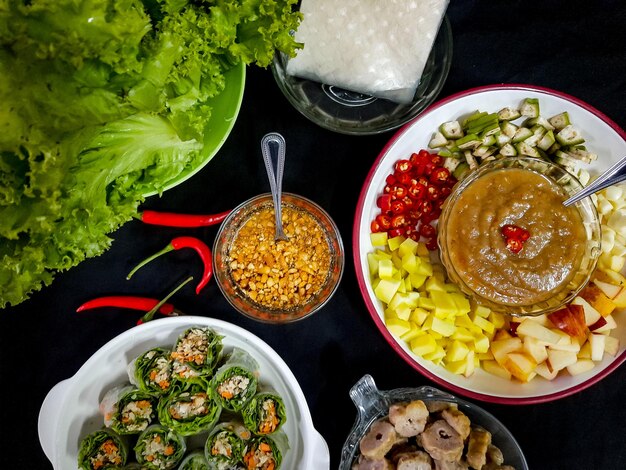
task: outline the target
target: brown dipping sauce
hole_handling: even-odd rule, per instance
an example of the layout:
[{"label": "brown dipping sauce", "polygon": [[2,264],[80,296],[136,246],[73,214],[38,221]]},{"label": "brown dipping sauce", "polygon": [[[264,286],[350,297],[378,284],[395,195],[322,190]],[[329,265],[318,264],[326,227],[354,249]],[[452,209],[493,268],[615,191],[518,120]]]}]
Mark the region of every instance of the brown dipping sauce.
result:
[{"label": "brown dipping sauce", "polygon": [[[580,215],[576,207],[566,207],[561,204],[568,196],[558,184],[531,170],[510,168],[497,170],[483,175],[467,186],[450,209],[445,244],[450,261],[458,275],[469,288],[477,294],[498,304],[527,306],[547,300],[565,287],[580,267],[585,250],[586,232]],[[515,225],[530,231],[530,238],[525,242],[521,251],[514,253],[507,248],[501,229],[506,224]]]}]

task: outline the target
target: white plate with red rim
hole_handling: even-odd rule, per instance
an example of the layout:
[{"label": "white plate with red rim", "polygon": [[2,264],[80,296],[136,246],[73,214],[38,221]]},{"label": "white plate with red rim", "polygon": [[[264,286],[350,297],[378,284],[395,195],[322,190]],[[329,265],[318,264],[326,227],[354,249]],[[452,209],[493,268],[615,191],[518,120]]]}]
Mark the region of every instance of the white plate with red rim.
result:
[{"label": "white plate with red rim", "polygon": [[372,251],[370,236],[370,223],[379,212],[375,202],[382,192],[387,175],[393,172],[393,164],[400,159],[406,159],[414,152],[427,148],[433,134],[441,123],[464,117],[476,111],[496,112],[507,106],[518,106],[526,98],[539,98],[541,116],[549,117],[564,111],[569,113],[572,124],[582,131],[587,149],[598,155],[598,159],[584,168],[593,176],[606,169],[626,154],[626,133],[613,121],[598,110],[576,98],[560,92],[545,88],[516,84],[487,86],[468,90],[451,96],[436,103],[397,132],[382,150],[367,176],[358,201],[353,230],[353,255],[359,286],[368,309],[377,327],[395,351],[410,365],[433,381],[459,394],[483,401],[506,404],[526,404],[546,402],[565,397],[589,387],[605,377],[626,361],[626,310],[614,313],[618,326],[611,334],[620,340],[620,349],[615,357],[608,355],[590,371],[574,376],[562,373],[552,381],[537,378],[528,383],[520,383],[501,378],[478,369],[469,377],[454,374],[412,353],[405,342],[393,336],[385,326],[382,303],[375,297],[370,281],[367,259],[367,253]]},{"label": "white plate with red rim", "polygon": [[288,418],[282,428],[288,437],[290,449],[283,457],[281,469],[305,468],[330,469],[329,449],[326,442],[314,427],[306,400],[296,378],[281,357],[266,343],[245,329],[226,322],[205,317],[183,316],[159,319],[133,328],[112,339],[89,358],[74,376],[55,385],[45,398],[40,410],[38,427],[40,442],[46,455],[57,470],[77,468],[78,448],[83,437],[90,433],[103,427],[103,417],[99,413],[99,404],[105,392],[112,387],[128,380],[127,365],[144,351],[157,346],[171,347],[182,332],[191,326],[210,327],[223,336],[224,352],[230,351],[235,347],[244,349],[259,362],[260,382],[274,389],[283,398]]}]

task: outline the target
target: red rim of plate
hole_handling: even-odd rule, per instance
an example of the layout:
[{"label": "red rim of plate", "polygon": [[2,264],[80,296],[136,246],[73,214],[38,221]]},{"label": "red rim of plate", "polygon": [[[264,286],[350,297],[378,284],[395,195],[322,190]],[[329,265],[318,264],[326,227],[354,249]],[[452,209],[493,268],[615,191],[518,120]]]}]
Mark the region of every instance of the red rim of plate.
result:
[{"label": "red rim of plate", "polygon": [[626,133],[613,121],[601,112],[590,105],[573,96],[547,88],[522,84],[500,84],[473,88],[452,95],[437,102],[430,106],[422,113],[399,129],[388,142],[379,154],[368,174],[361,191],[357,205],[353,228],[353,255],[358,283],[369,312],[376,325],[386,340],[397,353],[411,366],[431,380],[461,395],[486,402],[518,405],[544,403],[566,397],[579,392],[598,382],[615,370],[626,360],[626,350],[617,356],[610,365],[589,379],[579,384],[561,391],[545,395],[526,397],[506,397],[489,395],[468,390],[453,384],[436,375],[418,363],[402,348],[388,330],[379,316],[375,306],[367,293],[366,281],[362,275],[363,269],[360,257],[361,246],[359,240],[359,230],[363,214],[364,201],[374,175],[382,160],[388,151],[408,129],[434,110],[460,98],[484,92],[498,90],[517,90],[537,92],[555,96],[569,101],[593,114],[614,130],[626,141]]}]

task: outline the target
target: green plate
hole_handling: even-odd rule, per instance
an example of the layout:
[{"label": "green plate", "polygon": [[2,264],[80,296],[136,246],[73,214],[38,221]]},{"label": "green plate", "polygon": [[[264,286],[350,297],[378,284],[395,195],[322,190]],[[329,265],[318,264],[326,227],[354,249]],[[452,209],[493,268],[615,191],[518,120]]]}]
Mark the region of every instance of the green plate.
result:
[{"label": "green plate", "polygon": [[[234,125],[242,103],[245,85],[246,68],[245,64],[241,63],[225,73],[226,81],[225,89],[217,96],[209,101],[212,110],[210,119],[206,127],[203,154],[203,158],[199,160],[198,164],[183,171],[176,177],[168,181],[163,187],[163,191],[170,189],[182,183],[197,173],[215,156],[226,140]],[[156,195],[158,191],[151,191],[144,194],[145,197]]]}]

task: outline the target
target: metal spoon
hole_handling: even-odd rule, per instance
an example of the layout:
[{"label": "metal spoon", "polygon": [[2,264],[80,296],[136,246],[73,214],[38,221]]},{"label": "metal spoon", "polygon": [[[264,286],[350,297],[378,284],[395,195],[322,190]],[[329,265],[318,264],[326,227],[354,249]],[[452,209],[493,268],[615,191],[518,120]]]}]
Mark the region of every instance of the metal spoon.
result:
[{"label": "metal spoon", "polygon": [[625,180],[626,180],[626,157],[622,157],[620,160],[604,172],[590,184],[563,202],[563,206],[569,206],[588,196],[601,190]]},{"label": "metal spoon", "polygon": [[[269,179],[275,213],[275,240],[289,240],[283,230],[282,223],[282,210],[281,203],[282,181],[285,157],[285,149],[286,145],[284,137],[277,133],[268,133],[262,138],[261,145],[261,149],[267,173]],[[276,151],[276,173],[274,173],[273,157],[272,146]]]}]

